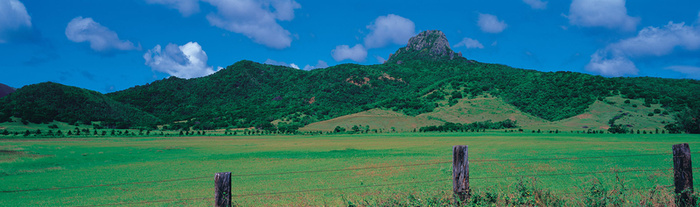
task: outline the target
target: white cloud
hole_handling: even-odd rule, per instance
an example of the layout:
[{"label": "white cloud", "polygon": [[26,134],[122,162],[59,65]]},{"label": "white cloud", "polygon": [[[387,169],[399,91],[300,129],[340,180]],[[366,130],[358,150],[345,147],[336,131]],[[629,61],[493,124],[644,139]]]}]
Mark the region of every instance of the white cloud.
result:
[{"label": "white cloud", "polygon": [[293,63],[292,64],[291,62],[290,67],[296,69],[300,69],[299,66]]},{"label": "white cloud", "polygon": [[32,24],[31,19],[23,3],[17,0],[4,0],[0,2],[0,43],[5,43],[10,41],[16,38],[22,38],[21,36],[26,33],[31,31]]},{"label": "white cloud", "polygon": [[695,51],[700,49],[700,27],[696,26],[688,26],[683,23],[677,23],[670,22],[662,28],[656,27],[648,27],[643,29],[635,36],[609,45],[603,49],[601,49],[591,56],[591,60],[586,67],[587,70],[609,76],[620,76],[628,74],[634,75],[637,74],[637,70],[630,58],[639,58],[653,56],[659,57],[671,54],[677,48],[684,49],[690,51]]},{"label": "white cloud", "polygon": [[610,49],[634,57],[651,55],[656,56],[661,56],[669,54],[677,47],[678,47],[693,51],[700,48],[700,27],[686,26],[685,23],[676,23],[670,22],[662,28],[656,27],[648,27],[641,30],[637,36],[623,40],[617,43],[610,45]]},{"label": "white cloud", "polygon": [[340,61],[348,59],[352,60],[356,62],[363,62],[365,59],[367,55],[367,50],[360,44],[358,44],[352,47],[352,48],[347,45],[342,45],[336,46],[336,48],[330,52],[335,61]]},{"label": "white cloud", "polygon": [[302,7],[295,0],[280,0],[266,1],[244,0],[231,1],[225,0],[204,0],[217,8],[217,12],[208,14],[207,19],[211,25],[237,33],[243,34],[255,42],[271,48],[280,49],[290,47],[292,40],[291,33],[283,28],[277,21],[291,21],[294,17],[294,10]]},{"label": "white cloud", "polygon": [[640,21],[640,17],[632,17],[628,16],[626,7],[625,6],[625,0],[573,0],[570,6],[570,9],[568,17],[570,24],[586,27],[604,27],[610,29],[620,29],[624,31],[634,31],[637,25]]},{"label": "white cloud", "polygon": [[546,9],[548,3],[547,1],[535,0],[523,0],[524,3],[528,4],[531,8],[536,9],[542,10]]},{"label": "white cloud", "polygon": [[664,69],[675,71],[686,75],[687,78],[700,79],[700,67],[692,66],[688,66],[677,65],[673,66],[669,66]]},{"label": "white cloud", "polygon": [[84,42],[89,42],[92,49],[99,52],[108,52],[114,50],[140,50],[140,46],[136,47],[133,43],[127,40],[125,41],[120,40],[117,33],[107,28],[96,22],[91,18],[76,17],[69,22],[66,28],[65,33],[66,37],[70,40],[77,43]]},{"label": "white cloud", "polygon": [[386,59],[380,56],[375,56],[376,59],[378,63],[382,64],[386,62]]},{"label": "white cloud", "polygon": [[471,39],[472,38],[467,38],[465,37],[464,39],[452,47],[459,47],[463,46],[469,49],[475,48],[482,49],[485,47],[477,40]]},{"label": "white cloud", "polygon": [[400,16],[392,14],[385,16],[379,16],[374,22],[366,27],[371,31],[364,39],[364,46],[367,48],[380,48],[392,44],[406,44],[411,37],[415,35],[415,24],[410,20]]},{"label": "white cloud", "polygon": [[483,32],[492,33],[499,33],[506,29],[507,25],[504,21],[499,21],[497,17],[493,15],[489,14],[479,14],[478,23],[478,25]]},{"label": "white cloud", "polygon": [[169,75],[187,79],[205,76],[215,73],[212,66],[207,65],[208,57],[197,42],[190,42],[181,46],[170,43],[163,50],[160,45],[156,45],[153,49],[149,50],[144,54],[145,64],[152,68],[152,70],[169,74]]},{"label": "white cloud", "polygon": [[608,56],[607,52],[599,50],[591,56],[591,60],[585,67],[585,69],[591,72],[597,73],[604,76],[608,76],[617,77],[625,75],[637,75],[639,71],[631,60],[626,57],[617,55]]},{"label": "white cloud", "polygon": [[328,65],[325,61],[319,60],[318,60],[317,64],[315,66],[307,65],[303,68],[303,70],[307,70],[320,69],[328,67]]},{"label": "white cloud", "polygon": [[171,8],[176,9],[184,16],[189,16],[198,12],[199,12],[199,0],[146,0],[147,3],[152,4],[160,4],[165,5]]}]

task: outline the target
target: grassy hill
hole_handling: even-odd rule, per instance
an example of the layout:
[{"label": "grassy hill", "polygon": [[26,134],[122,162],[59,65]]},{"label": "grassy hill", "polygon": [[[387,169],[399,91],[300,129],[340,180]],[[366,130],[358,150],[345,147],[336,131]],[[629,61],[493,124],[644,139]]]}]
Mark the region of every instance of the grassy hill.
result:
[{"label": "grassy hill", "polygon": [[115,101],[98,92],[50,82],[45,82],[26,86],[5,97],[0,99],[0,122],[5,121],[10,121],[13,116],[32,123],[42,123],[47,124],[54,121],[66,122],[72,124],[76,123],[89,124],[95,121],[101,121],[104,125],[119,128],[125,128],[133,126],[144,126],[153,125],[159,122],[159,119],[132,106]]},{"label": "grassy hill", "polygon": [[[154,122],[173,130],[184,129],[207,130],[226,128],[244,128],[253,127],[266,130],[295,131],[300,128],[313,131],[338,126],[351,126],[367,121],[371,128],[412,130],[416,127],[442,122],[467,123],[491,120],[495,122],[507,119],[514,120],[522,127],[544,126],[571,130],[585,127],[604,128],[611,118],[623,114],[615,124],[631,125],[635,129],[653,129],[670,122],[672,115],[690,111],[700,112],[700,81],[642,77],[636,78],[611,78],[571,72],[543,72],[513,68],[504,65],[483,63],[465,58],[451,50],[443,33],[438,31],[426,31],[411,39],[406,47],[399,49],[385,64],[373,65],[344,64],[317,70],[307,71],[246,61],[240,61],[209,76],[191,79],[169,78],[105,95],[85,92],[63,96],[59,103],[73,101],[68,106],[70,112],[79,116],[66,115],[68,111],[55,112],[64,105],[53,103],[56,97],[41,95],[51,84],[39,84],[0,100],[5,120],[12,116],[35,122],[49,122],[55,119],[70,122],[104,120],[131,123],[137,125],[148,125]],[[32,111],[21,107],[21,102],[41,103]],[[665,111],[669,115],[646,117],[655,109]],[[624,104],[624,99],[632,100],[632,104]],[[378,109],[390,114],[376,114]]]}]

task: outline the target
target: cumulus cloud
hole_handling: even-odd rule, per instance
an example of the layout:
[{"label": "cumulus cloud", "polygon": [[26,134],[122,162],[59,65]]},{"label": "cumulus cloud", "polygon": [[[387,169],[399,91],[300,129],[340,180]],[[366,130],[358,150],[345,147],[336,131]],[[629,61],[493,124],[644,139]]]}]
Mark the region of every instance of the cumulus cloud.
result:
[{"label": "cumulus cloud", "polygon": [[386,59],[380,56],[375,56],[376,59],[378,63],[382,64],[386,62]]},{"label": "cumulus cloud", "polygon": [[523,0],[524,3],[528,4],[531,8],[535,9],[542,10],[546,9],[548,3],[547,1],[535,0]]},{"label": "cumulus cloud", "polygon": [[170,43],[163,49],[160,45],[156,45],[154,48],[149,50],[144,54],[145,64],[152,68],[152,70],[169,74],[169,75],[187,79],[205,76],[215,73],[212,66],[207,65],[208,57],[197,42],[190,42],[181,46]]},{"label": "cumulus cloud", "polygon": [[475,48],[482,49],[485,47],[477,40],[471,39],[472,38],[467,38],[465,37],[464,39],[452,47],[459,47],[463,46],[469,49]]},{"label": "cumulus cloud", "polygon": [[350,48],[348,45],[342,45],[336,46],[336,48],[330,52],[335,61],[340,61],[348,59],[352,60],[356,62],[363,62],[365,59],[367,55],[367,50],[360,44],[358,44]]},{"label": "cumulus cloud", "polygon": [[392,14],[385,16],[379,16],[374,22],[366,27],[371,31],[364,39],[364,46],[367,48],[380,48],[392,44],[406,44],[411,37],[415,35],[415,24],[410,20],[400,16]]},{"label": "cumulus cloud", "polygon": [[626,57],[614,54],[610,55],[608,53],[606,50],[599,50],[592,55],[590,61],[585,67],[586,70],[605,76],[619,77],[625,75],[637,75],[639,71],[635,65],[631,60]]},{"label": "cumulus cloud", "polygon": [[290,67],[296,69],[300,69],[299,66],[293,63],[292,64],[291,62]]},{"label": "cumulus cloud", "polygon": [[478,25],[481,29],[483,32],[492,33],[499,33],[506,29],[507,25],[504,21],[499,21],[497,17],[493,15],[489,14],[479,14],[478,21]]},{"label": "cumulus cloud", "polygon": [[271,48],[282,49],[291,46],[292,38],[291,33],[281,26],[277,21],[291,21],[294,17],[294,10],[302,7],[295,0],[280,0],[266,1],[244,0],[231,1],[225,0],[204,0],[217,8],[217,12],[208,14],[207,19],[211,25],[230,31],[244,35],[257,43]]},{"label": "cumulus cloud", "polygon": [[656,27],[647,27],[643,29],[635,36],[609,45],[603,49],[601,49],[591,56],[591,60],[585,68],[592,72],[596,72],[602,75],[611,76],[633,75],[637,74],[637,69],[629,58],[637,58],[653,56],[658,57],[668,55],[678,48],[693,51],[700,49],[700,27],[696,26],[688,26],[683,23],[676,23],[670,22],[662,28]]},{"label": "cumulus cloud", "polygon": [[317,64],[315,66],[307,65],[303,68],[303,70],[307,70],[320,69],[328,67],[328,65],[325,61],[319,60],[318,60]]},{"label": "cumulus cloud", "polygon": [[585,27],[604,27],[610,29],[619,29],[625,31],[634,31],[637,25],[640,21],[640,17],[634,17],[628,16],[626,7],[625,6],[625,0],[573,0],[570,6],[570,12],[568,16],[570,24]]},{"label": "cumulus cloud", "polygon": [[0,2],[0,43],[6,43],[17,39],[26,38],[22,37],[32,33],[32,27],[31,18],[28,13],[23,3],[17,0],[5,0]]},{"label": "cumulus cloud", "polygon": [[147,3],[152,4],[160,4],[165,5],[171,8],[176,9],[184,16],[189,16],[198,12],[199,12],[199,0],[146,0]]},{"label": "cumulus cloud", "polygon": [[124,51],[129,50],[140,50],[140,46],[136,47],[133,43],[127,40],[125,41],[119,39],[117,33],[107,28],[96,22],[91,18],[76,17],[69,22],[66,28],[65,33],[66,37],[70,40],[77,43],[84,42],[89,42],[92,49],[99,52],[107,52],[115,50],[120,50]]},{"label": "cumulus cloud", "polygon": [[674,65],[676,66],[669,66],[664,69],[675,71],[684,74],[688,78],[696,79],[700,79],[700,67],[692,66]]}]

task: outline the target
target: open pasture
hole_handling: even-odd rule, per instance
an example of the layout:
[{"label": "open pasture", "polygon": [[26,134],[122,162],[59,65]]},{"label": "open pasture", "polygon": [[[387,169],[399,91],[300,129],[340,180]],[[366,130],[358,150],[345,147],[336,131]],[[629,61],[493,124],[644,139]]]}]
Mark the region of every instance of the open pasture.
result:
[{"label": "open pasture", "polygon": [[452,145],[469,145],[471,186],[473,191],[513,192],[518,178],[536,180],[537,185],[563,197],[572,197],[570,203],[580,202],[573,196],[565,196],[587,191],[594,181],[610,186],[622,182],[627,189],[650,189],[656,186],[669,186],[673,183],[671,145],[688,142],[694,157],[700,156],[700,138],[696,135],[650,135],[486,133],[398,133],[388,134],[299,136],[211,136],[193,137],[8,139],[0,140],[0,200],[3,206],[84,206],[114,204],[153,206],[209,206],[213,203],[214,185],[213,177],[215,172],[232,172],[233,202],[242,206],[332,206],[345,205],[349,201],[371,201],[394,197],[399,200],[412,195],[420,198],[449,195],[452,188],[451,177]]}]

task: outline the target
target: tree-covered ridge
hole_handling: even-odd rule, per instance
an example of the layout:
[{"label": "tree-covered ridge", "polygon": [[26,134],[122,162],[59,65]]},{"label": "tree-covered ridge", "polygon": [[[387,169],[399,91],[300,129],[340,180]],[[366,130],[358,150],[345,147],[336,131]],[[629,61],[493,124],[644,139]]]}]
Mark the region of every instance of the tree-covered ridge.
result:
[{"label": "tree-covered ridge", "polygon": [[[229,127],[239,128],[252,127],[293,131],[304,125],[376,108],[389,109],[413,116],[433,111],[437,107],[447,104],[451,106],[460,99],[478,96],[485,93],[500,97],[507,103],[522,111],[549,121],[556,121],[582,114],[595,100],[603,101],[605,97],[621,95],[629,99],[644,99],[645,105],[660,103],[668,112],[700,111],[700,81],[641,77],[637,78],[609,78],[573,72],[546,72],[518,69],[503,65],[483,63],[461,57],[450,49],[444,34],[438,31],[426,31],[413,38],[384,64],[374,65],[345,64],[309,71],[245,61],[240,61],[209,76],[189,80],[172,77],[103,96],[96,92],[50,83],[28,86],[6,98],[0,99],[1,112],[0,118],[13,116],[36,122],[48,122],[54,119],[69,122],[102,120],[147,125],[156,121],[173,129],[211,129]],[[32,105],[34,111],[24,105]]]},{"label": "tree-covered ridge", "polygon": [[89,124],[93,121],[102,121],[104,125],[114,128],[116,127],[123,128],[133,126],[154,126],[161,120],[134,107],[113,100],[98,92],[50,82],[45,82],[26,86],[5,97],[0,99],[0,122],[9,121],[11,116],[22,118],[24,120],[35,123],[47,123],[55,120],[70,123],[80,122],[85,124]]},{"label": "tree-covered ridge", "polygon": [[412,60],[401,64],[361,65],[347,64],[311,71],[302,71],[286,67],[261,64],[249,61],[241,61],[210,76],[188,80],[171,78],[107,95],[116,100],[134,105],[170,123],[183,120],[193,120],[179,127],[192,126],[203,129],[223,127],[245,127],[274,128],[272,121],[281,121],[278,127],[292,129],[311,123],[375,108],[386,108],[412,115],[430,112],[443,100],[453,100],[487,93],[499,96],[522,111],[550,121],[560,120],[580,114],[597,99],[620,94],[629,98],[644,98],[649,104],[660,103],[671,111],[679,111],[688,108],[698,108],[700,97],[692,92],[700,88],[698,81],[651,78],[610,78],[570,72],[545,72],[517,69],[502,65],[481,63],[475,61],[459,60],[446,61]]}]

